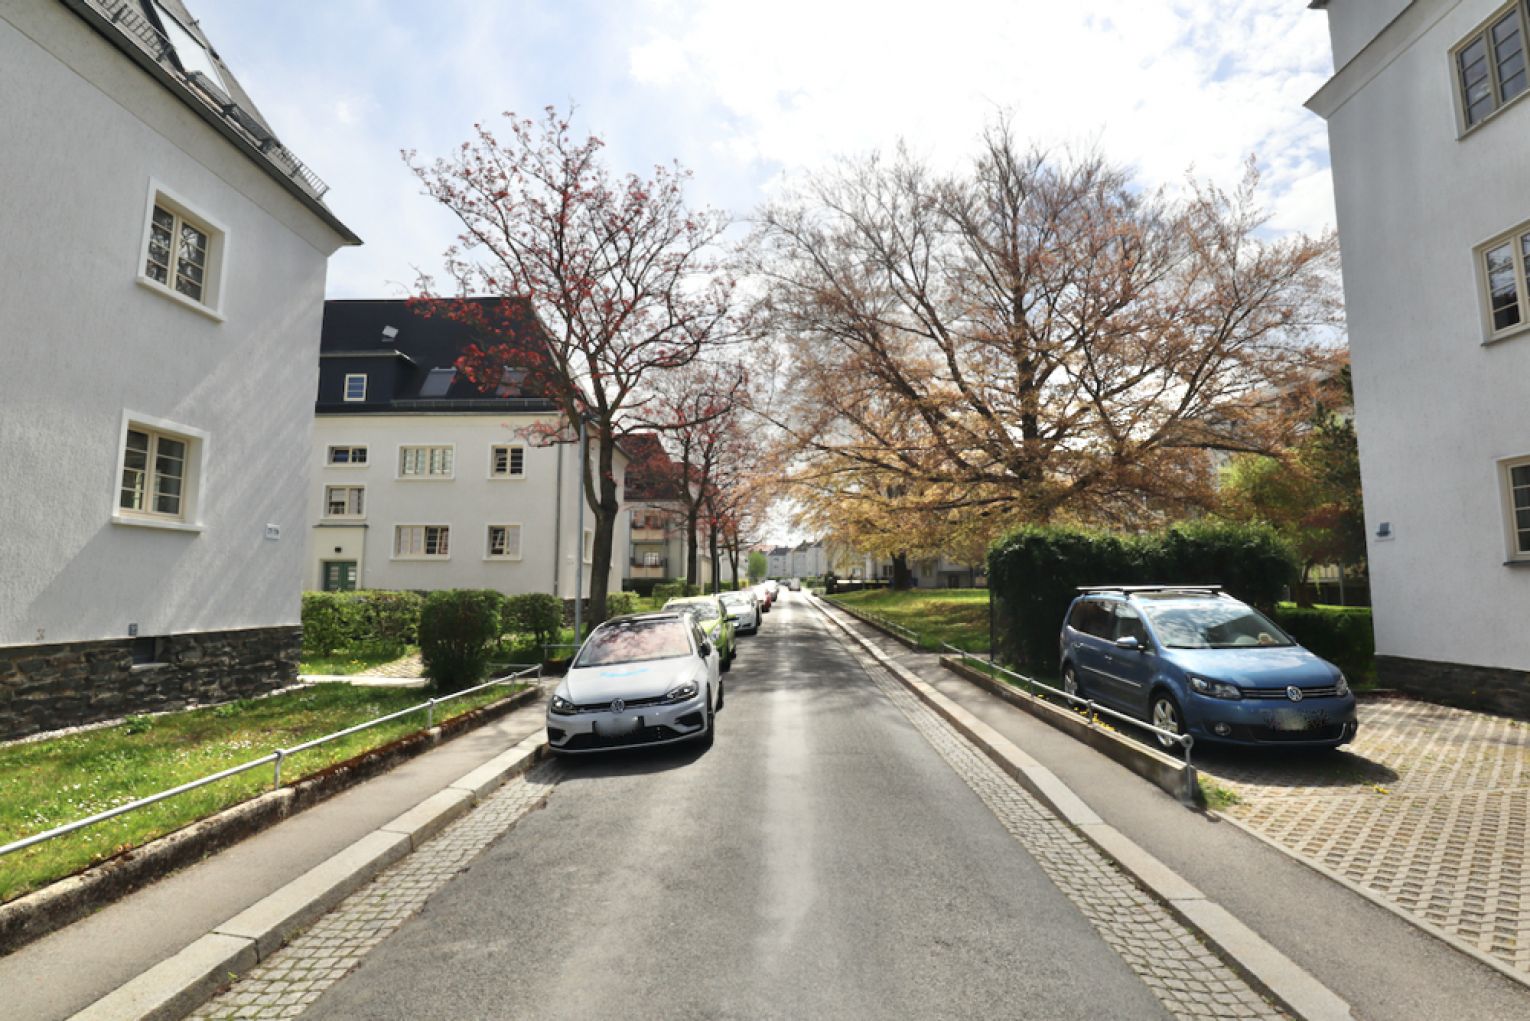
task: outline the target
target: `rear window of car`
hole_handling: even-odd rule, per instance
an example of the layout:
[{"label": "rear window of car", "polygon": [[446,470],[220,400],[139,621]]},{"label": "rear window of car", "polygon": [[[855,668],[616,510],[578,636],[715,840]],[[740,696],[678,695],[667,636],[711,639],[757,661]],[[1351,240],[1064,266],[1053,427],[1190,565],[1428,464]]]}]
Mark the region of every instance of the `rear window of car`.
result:
[{"label": "rear window of car", "polygon": [[709,601],[702,602],[669,603],[663,609],[687,613],[702,621],[716,620],[721,614],[716,603]]},{"label": "rear window of car", "polygon": [[1296,644],[1280,628],[1253,608],[1232,600],[1207,600],[1194,602],[1146,603],[1141,607],[1162,643],[1169,648],[1193,649],[1202,648],[1287,647]]},{"label": "rear window of car", "polygon": [[686,622],[682,620],[619,621],[605,625],[595,631],[586,642],[573,666],[579,668],[679,657],[690,655],[692,648]]}]

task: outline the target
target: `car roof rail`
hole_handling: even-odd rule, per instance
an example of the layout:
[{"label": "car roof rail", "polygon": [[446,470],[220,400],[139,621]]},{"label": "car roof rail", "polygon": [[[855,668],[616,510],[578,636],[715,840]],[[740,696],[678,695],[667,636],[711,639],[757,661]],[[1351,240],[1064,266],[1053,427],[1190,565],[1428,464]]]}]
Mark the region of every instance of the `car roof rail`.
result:
[{"label": "car roof rail", "polygon": [[1221,585],[1158,584],[1160,585],[1126,585],[1080,586],[1076,589],[1083,593],[1122,593],[1127,594],[1153,592],[1188,592],[1221,594],[1223,590]]}]

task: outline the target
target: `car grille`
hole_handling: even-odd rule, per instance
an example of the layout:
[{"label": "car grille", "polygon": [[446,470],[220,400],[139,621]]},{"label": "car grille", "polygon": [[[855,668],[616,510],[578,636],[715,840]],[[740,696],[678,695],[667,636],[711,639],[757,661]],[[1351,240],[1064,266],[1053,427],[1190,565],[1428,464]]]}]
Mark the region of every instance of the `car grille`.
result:
[{"label": "car grille", "polygon": [[1250,727],[1253,739],[1262,742],[1280,743],[1289,742],[1319,742],[1336,741],[1345,735],[1346,724],[1340,724],[1295,731],[1280,730],[1267,727]]},{"label": "car grille", "polygon": [[[1241,688],[1243,699],[1289,700],[1285,686],[1280,688]],[[1300,690],[1304,699],[1337,697],[1338,693],[1337,687],[1333,685],[1326,686],[1301,686]]]},{"label": "car grille", "polygon": [[680,738],[684,735],[669,727],[660,725],[643,727],[623,735],[604,735],[587,733],[573,734],[562,748],[576,750],[612,748],[647,744]]},{"label": "car grille", "polygon": [[[642,708],[661,704],[665,702],[665,696],[634,699],[623,699],[626,709]],[[609,711],[612,700],[608,700],[599,703],[577,704],[576,709],[580,712],[604,712]]]}]

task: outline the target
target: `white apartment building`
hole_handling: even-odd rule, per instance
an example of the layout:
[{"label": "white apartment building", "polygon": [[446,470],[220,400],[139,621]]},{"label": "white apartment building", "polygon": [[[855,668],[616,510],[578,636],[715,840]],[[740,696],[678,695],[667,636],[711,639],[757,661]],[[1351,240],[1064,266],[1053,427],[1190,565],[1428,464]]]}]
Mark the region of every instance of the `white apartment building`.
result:
[{"label": "white apartment building", "polygon": [[[466,327],[444,318],[415,315],[402,300],[327,301],[325,309],[314,439],[309,455],[306,587],[314,590],[487,588],[510,594],[545,592],[567,599],[589,592],[595,519],[588,506],[581,526],[578,442],[548,442],[553,432],[572,437],[553,403],[509,384],[486,394],[456,370],[455,363],[472,339]],[[620,590],[628,519],[624,511],[618,518],[608,591]],[[618,483],[625,474],[626,457],[618,454]]]},{"label": "white apartment building", "polygon": [[1310,6],[1327,10],[1337,71],[1307,104],[1328,123],[1342,254],[1364,491],[1379,670],[1382,683],[1440,699],[1524,716],[1530,709],[1530,499],[1530,280],[1530,84],[1525,63],[1530,17],[1525,0],[1319,0]]},{"label": "white apartment building", "polygon": [[253,695],[296,680],[307,480],[293,470],[310,448],[311,408],[328,256],[358,239],[323,205],[324,186],[280,141],[179,0],[0,0],[0,180],[0,305],[7,315],[6,371],[0,378],[0,438],[8,473],[0,504],[0,739],[175,705]]}]

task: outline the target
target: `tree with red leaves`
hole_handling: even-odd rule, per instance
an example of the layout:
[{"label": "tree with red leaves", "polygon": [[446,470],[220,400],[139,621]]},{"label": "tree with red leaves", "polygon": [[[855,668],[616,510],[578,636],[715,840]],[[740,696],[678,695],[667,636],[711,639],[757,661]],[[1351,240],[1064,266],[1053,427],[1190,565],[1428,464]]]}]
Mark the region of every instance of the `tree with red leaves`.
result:
[{"label": "tree with red leaves", "polygon": [[603,162],[600,138],[572,136],[569,119],[550,106],[539,121],[504,114],[509,134],[502,138],[482,125],[450,155],[422,164],[411,150],[403,155],[430,195],[457,216],[464,229],[443,260],[460,296],[491,293],[519,300],[501,303],[455,302],[438,294],[430,276],[420,276],[418,308],[464,321],[480,339],[457,364],[479,387],[492,392],[514,371],[520,388],[557,402],[566,424],[546,432],[548,441],[562,441],[585,420],[593,453],[582,483],[595,523],[589,602],[591,621],[603,620],[619,501],[616,455],[623,436],[654,426],[657,377],[687,365],[730,334],[733,282],[721,269],[719,240],[729,221],[719,212],[690,209],[683,193],[689,174],[677,165],[654,168],[651,176],[613,175]]}]

